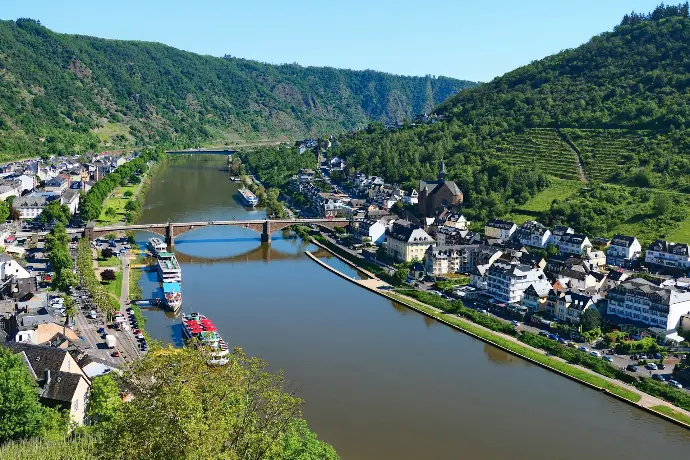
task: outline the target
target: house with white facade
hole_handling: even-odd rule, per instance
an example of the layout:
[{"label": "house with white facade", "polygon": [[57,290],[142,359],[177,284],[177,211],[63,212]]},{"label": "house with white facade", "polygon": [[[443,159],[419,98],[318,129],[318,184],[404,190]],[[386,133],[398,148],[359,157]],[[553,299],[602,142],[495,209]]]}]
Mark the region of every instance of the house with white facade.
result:
[{"label": "house with white facade", "polygon": [[642,253],[642,248],[637,238],[624,235],[616,234],[612,238],[607,250],[606,257],[606,264],[621,267],[631,267]]},{"label": "house with white facade", "polygon": [[580,318],[585,311],[590,308],[595,308],[595,304],[593,298],[576,290],[569,290],[560,292],[556,303],[555,315],[559,320],[573,324],[579,324]]},{"label": "house with white facade", "polygon": [[63,193],[68,187],[69,183],[67,179],[61,176],[57,176],[45,182],[45,186],[44,188],[46,192],[52,192],[59,195]]},{"label": "house with white facade", "polygon": [[48,204],[50,200],[46,196],[38,195],[29,195],[22,197],[18,197],[12,201],[12,207],[19,212],[19,219],[33,219],[40,215],[43,210]]},{"label": "house with white facade", "polygon": [[512,222],[495,219],[491,219],[493,220],[489,220],[485,226],[485,236],[488,238],[496,239],[500,241],[506,241],[510,239],[513,234],[517,229],[517,225]]},{"label": "house with white facade", "polygon": [[508,264],[496,262],[488,269],[488,281],[487,285],[488,293],[497,300],[509,304],[516,304],[522,301],[524,292],[530,285],[534,284],[538,286],[540,291],[543,286],[550,285],[546,276],[541,268],[534,268],[525,264],[512,263]]},{"label": "house with white facade", "polygon": [[23,267],[13,258],[5,254],[0,254],[0,280],[3,281],[7,280],[11,276],[20,279],[32,277],[31,276],[28,271]]},{"label": "house with white facade", "polygon": [[385,240],[385,233],[388,227],[386,221],[381,219],[374,219],[368,218],[359,222],[357,229],[354,235],[355,239],[361,242],[366,242],[366,238],[371,244],[381,245]]},{"label": "house with white facade", "polygon": [[607,313],[629,321],[637,321],[653,327],[668,330],[676,330],[682,316],[690,313],[690,292],[686,290],[680,290],[673,286],[659,286],[642,278],[633,278],[625,281],[609,291]]},{"label": "house with white facade", "polygon": [[527,246],[541,248],[545,248],[550,241],[551,237],[551,233],[549,229],[539,222],[533,221],[527,221],[520,226],[514,233],[513,238],[521,244]]},{"label": "house with white facade", "polygon": [[690,266],[690,249],[688,244],[668,242],[664,240],[656,240],[647,249],[645,257],[645,263],[653,268],[660,269],[669,268],[681,271],[686,271]]},{"label": "house with white facade", "polygon": [[586,235],[573,233],[562,236],[559,240],[557,244],[561,253],[580,255],[584,253],[588,253],[592,248],[592,244]]},{"label": "house with white facade", "polygon": [[571,235],[575,233],[573,229],[567,226],[555,226],[552,231],[551,241],[554,245],[558,246],[563,238]]}]

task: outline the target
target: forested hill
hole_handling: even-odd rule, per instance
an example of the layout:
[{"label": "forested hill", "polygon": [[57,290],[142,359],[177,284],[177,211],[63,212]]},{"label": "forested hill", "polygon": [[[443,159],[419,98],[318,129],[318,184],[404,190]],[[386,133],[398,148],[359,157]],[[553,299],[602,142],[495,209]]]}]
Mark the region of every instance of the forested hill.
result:
[{"label": "forested hill", "polygon": [[[438,162],[444,157],[449,177],[458,182],[465,195],[465,212],[477,219],[506,215],[523,205],[543,187],[545,175],[570,180],[613,182],[624,185],[690,192],[690,19],[686,5],[660,7],[648,15],[629,14],[611,31],[595,37],[583,45],[528,64],[480,86],[463,91],[440,105],[435,111],[446,116],[442,122],[393,130],[374,124],[369,129],[341,139],[335,154],[346,157],[354,168],[413,186],[417,180],[435,178]],[[613,231],[614,226],[605,224],[601,233]],[[606,210],[594,209],[590,215],[606,214]],[[583,223],[593,221],[588,216],[582,216]],[[586,225],[575,223],[581,229]]]},{"label": "forested hill", "polygon": [[309,136],[344,131],[376,120],[386,122],[400,121],[431,109],[449,96],[475,83],[442,77],[406,77],[371,71],[355,71],[288,65],[271,65],[231,57],[221,58],[198,55],[155,43],[111,40],[54,33],[30,18],[0,22],[0,151],[5,154],[62,153],[96,148],[97,144],[146,144],[155,142],[179,146],[194,146],[207,140],[240,137]]}]

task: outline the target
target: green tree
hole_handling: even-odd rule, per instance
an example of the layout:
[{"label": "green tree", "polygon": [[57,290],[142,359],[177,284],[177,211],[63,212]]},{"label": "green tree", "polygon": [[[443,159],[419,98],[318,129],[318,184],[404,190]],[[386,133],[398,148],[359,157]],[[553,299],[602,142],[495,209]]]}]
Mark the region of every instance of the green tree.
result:
[{"label": "green tree", "polygon": [[54,279],[54,284],[55,288],[61,291],[66,293],[70,293],[72,288],[79,284],[77,277],[71,268],[61,268]]},{"label": "green tree", "polygon": [[663,193],[655,193],[653,200],[653,209],[654,213],[658,216],[662,216],[671,210],[673,204],[671,198],[667,194]]},{"label": "green tree", "polygon": [[581,321],[582,328],[584,332],[592,331],[601,327],[601,317],[599,311],[594,307],[590,307],[582,314]]},{"label": "green tree", "polygon": [[117,382],[112,376],[107,374],[93,379],[86,411],[86,414],[89,418],[91,423],[111,423],[118,414],[122,405],[122,400]]},{"label": "green tree", "polygon": [[124,197],[129,198],[131,198],[133,196],[133,192],[130,190],[128,190],[124,192]]},{"label": "green tree", "polygon": [[110,218],[114,218],[117,214],[116,210],[114,208],[110,207],[108,207],[105,211],[104,215]]},{"label": "green tree", "polygon": [[[271,374],[265,371],[266,363],[259,359],[247,357],[239,349],[228,355],[229,363],[224,366],[208,366],[205,351],[190,347],[179,349],[153,349],[142,358],[132,363],[119,379],[119,386],[130,389],[134,397],[131,401],[120,406],[110,423],[95,425],[101,443],[100,449],[111,458],[225,458],[249,459],[270,458],[313,458],[319,452],[323,452],[327,459],[336,458],[331,449],[318,443],[302,424],[300,405],[302,401],[291,394],[285,392],[286,382],[281,374]],[[142,437],[142,433],[151,433],[152,428],[156,434]],[[312,456],[292,456],[299,453]]]},{"label": "green tree", "polygon": [[126,203],[125,208],[126,211],[137,211],[139,208],[139,204],[138,202],[134,200],[131,200]]},{"label": "green tree", "polygon": [[61,204],[60,199],[56,199],[47,204],[39,216],[39,220],[44,223],[49,223],[56,222],[64,225],[68,224],[71,216],[70,211],[68,206]]},{"label": "green tree", "polygon": [[32,437],[41,433],[44,427],[45,411],[39,402],[35,383],[21,359],[18,355],[14,355],[9,349],[0,346],[0,415],[0,442]]}]

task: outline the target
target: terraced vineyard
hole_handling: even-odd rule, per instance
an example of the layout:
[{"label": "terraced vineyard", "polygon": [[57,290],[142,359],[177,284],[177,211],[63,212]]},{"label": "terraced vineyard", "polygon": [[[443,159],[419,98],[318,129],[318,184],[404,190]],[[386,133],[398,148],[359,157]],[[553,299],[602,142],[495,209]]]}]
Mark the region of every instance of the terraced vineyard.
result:
[{"label": "terraced vineyard", "polygon": [[509,164],[520,166],[531,169],[536,169],[560,178],[575,180],[579,179],[577,154],[562,140],[554,129],[546,128],[537,128],[528,130],[524,133],[511,136],[505,139],[501,144],[496,147],[497,157]]},{"label": "terraced vineyard", "polygon": [[646,145],[651,138],[655,137],[655,133],[647,131],[636,131],[612,129],[586,130],[578,129],[561,129],[562,133],[575,145],[581,156],[586,175],[591,179],[605,181],[610,180],[619,168],[630,164],[631,160],[644,151]]}]

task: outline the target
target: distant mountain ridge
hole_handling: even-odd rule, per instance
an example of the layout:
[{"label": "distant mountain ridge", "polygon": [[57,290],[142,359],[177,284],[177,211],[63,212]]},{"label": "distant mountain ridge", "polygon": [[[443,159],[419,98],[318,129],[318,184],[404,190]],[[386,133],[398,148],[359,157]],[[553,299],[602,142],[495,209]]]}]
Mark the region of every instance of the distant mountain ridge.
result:
[{"label": "distant mountain ridge", "polygon": [[371,71],[355,71],[293,65],[273,65],[230,57],[221,58],[197,55],[157,43],[113,40],[54,33],[30,18],[0,22],[0,152],[7,154],[63,153],[70,150],[83,151],[102,145],[130,145],[156,143],[187,147],[215,139],[232,139],[241,137],[312,136],[352,129],[372,121],[397,122],[431,110],[446,98],[476,83],[443,77],[406,77]]}]

